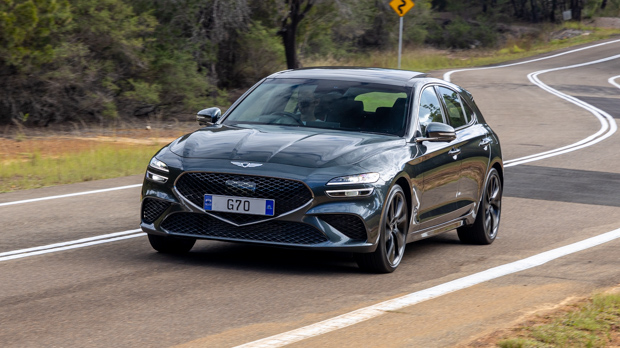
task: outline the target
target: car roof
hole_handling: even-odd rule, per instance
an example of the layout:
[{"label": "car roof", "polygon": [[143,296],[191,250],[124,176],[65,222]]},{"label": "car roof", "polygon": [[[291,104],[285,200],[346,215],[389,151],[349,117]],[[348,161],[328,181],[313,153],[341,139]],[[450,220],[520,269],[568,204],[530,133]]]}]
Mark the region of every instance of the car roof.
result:
[{"label": "car roof", "polygon": [[376,68],[344,67],[311,67],[292,70],[287,70],[272,74],[267,78],[289,78],[342,80],[397,85],[412,85],[411,80],[417,77],[425,77],[426,74],[419,72],[403,70]]}]

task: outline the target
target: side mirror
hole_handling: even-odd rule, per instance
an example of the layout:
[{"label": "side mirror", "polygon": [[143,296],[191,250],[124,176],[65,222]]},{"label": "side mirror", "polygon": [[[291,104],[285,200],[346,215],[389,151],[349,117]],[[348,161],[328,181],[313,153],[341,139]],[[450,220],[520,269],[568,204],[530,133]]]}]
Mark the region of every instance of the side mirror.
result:
[{"label": "side mirror", "polygon": [[196,118],[197,122],[201,125],[209,125],[214,123],[218,120],[221,115],[221,111],[219,108],[215,107],[211,107],[211,108],[204,109],[198,112]]},{"label": "side mirror", "polygon": [[456,134],[454,128],[446,124],[434,122],[430,122],[426,127],[426,132],[425,137],[419,137],[415,139],[417,143],[418,142],[428,141],[435,142],[449,142],[456,139]]}]

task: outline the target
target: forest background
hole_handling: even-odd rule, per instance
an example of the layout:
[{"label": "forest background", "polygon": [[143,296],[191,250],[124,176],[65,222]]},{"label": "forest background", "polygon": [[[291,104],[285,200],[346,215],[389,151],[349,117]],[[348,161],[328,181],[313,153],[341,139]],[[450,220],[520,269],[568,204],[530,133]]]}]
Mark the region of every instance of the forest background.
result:
[{"label": "forest background", "polygon": [[[109,124],[120,121],[147,118],[164,119],[190,113],[209,106],[227,106],[234,95],[271,73],[291,67],[310,66],[322,61],[344,66],[354,56],[388,53],[394,57],[398,39],[398,17],[386,0],[93,0],[0,0],[0,124],[18,124],[38,127],[67,122]],[[409,49],[428,47],[455,50],[498,49],[513,32],[511,26],[527,24],[527,28],[560,23],[567,10],[575,21],[600,16],[620,16],[620,0],[417,0],[413,9],[405,16],[403,43]],[[528,35],[535,40],[540,31],[525,30],[514,35]]]}]

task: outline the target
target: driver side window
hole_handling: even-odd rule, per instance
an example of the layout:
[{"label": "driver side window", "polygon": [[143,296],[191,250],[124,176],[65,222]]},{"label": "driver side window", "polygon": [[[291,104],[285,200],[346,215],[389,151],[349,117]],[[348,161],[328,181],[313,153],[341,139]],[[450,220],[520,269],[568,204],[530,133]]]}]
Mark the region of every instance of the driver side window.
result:
[{"label": "driver side window", "polygon": [[424,135],[426,131],[426,126],[431,122],[435,122],[444,123],[443,116],[441,108],[441,104],[438,98],[434,88],[432,86],[424,89],[422,93],[421,92],[419,111],[418,117],[422,133]]}]

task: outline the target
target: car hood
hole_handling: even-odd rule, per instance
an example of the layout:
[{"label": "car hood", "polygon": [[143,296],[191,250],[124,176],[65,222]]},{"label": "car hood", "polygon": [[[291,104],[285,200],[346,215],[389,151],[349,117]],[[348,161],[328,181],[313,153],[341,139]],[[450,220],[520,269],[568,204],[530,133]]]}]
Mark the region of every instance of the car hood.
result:
[{"label": "car hood", "polygon": [[338,165],[354,164],[374,155],[405,144],[403,139],[390,136],[373,134],[280,126],[259,126],[255,128],[241,128],[225,126],[204,128],[175,140],[169,147],[172,152],[184,158],[221,159],[243,162],[272,163],[300,166],[314,168]]}]

